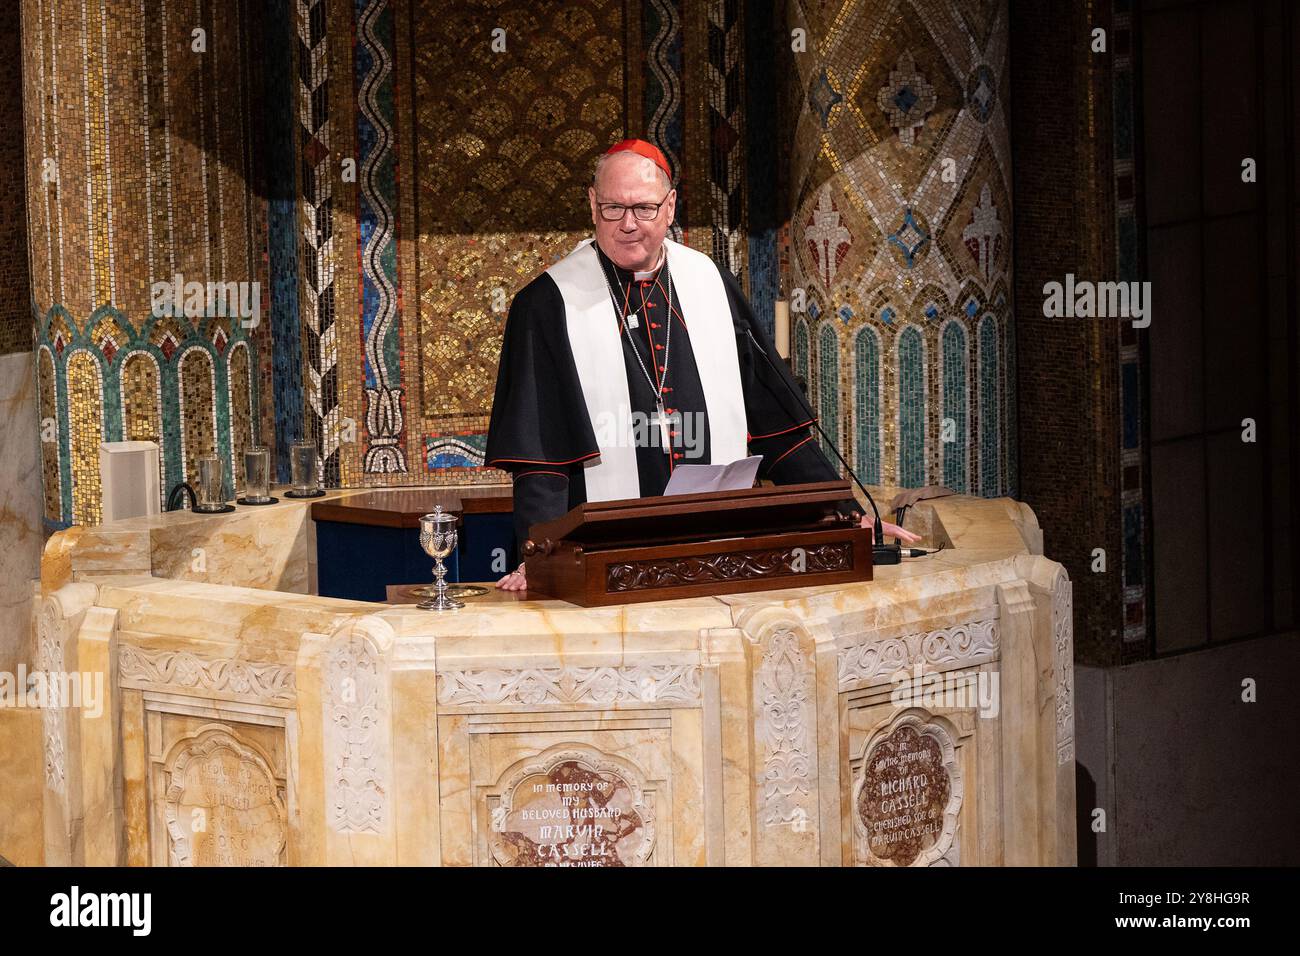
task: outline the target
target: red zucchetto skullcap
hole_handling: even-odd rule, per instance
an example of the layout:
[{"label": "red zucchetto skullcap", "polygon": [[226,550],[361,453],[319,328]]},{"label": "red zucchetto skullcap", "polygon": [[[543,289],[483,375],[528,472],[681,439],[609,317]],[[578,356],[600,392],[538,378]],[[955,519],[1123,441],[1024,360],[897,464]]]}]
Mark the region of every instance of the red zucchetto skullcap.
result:
[{"label": "red zucchetto skullcap", "polygon": [[632,138],[618,142],[606,150],[606,155],[624,151],[632,151],[650,160],[663,171],[671,183],[672,174],[665,156],[656,146],[644,140]]}]

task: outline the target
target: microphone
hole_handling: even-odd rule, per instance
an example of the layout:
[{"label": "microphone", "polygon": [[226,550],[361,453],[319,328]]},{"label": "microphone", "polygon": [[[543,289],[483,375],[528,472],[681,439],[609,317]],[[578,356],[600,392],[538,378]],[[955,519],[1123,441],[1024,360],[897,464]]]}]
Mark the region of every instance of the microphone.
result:
[{"label": "microphone", "polygon": [[833,451],[848,474],[866,497],[874,513],[875,523],[873,530],[873,564],[880,565],[901,564],[902,556],[899,543],[889,544],[885,542],[881,517],[873,497],[841,454],[836,444],[820,425],[818,418],[806,404],[805,397],[795,392],[780,369],[775,365],[766,351],[754,336],[750,328],[746,326],[745,332],[769,366],[777,373],[777,377],[796,401],[807,409],[813,424],[825,442]]}]

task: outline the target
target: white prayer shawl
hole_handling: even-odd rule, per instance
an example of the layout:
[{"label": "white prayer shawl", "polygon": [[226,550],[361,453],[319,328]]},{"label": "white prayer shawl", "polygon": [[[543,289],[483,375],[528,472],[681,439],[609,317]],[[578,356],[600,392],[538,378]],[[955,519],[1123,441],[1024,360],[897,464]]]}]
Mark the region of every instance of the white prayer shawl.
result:
[{"label": "white prayer shawl", "polygon": [[[587,239],[548,271],[563,296],[568,338],[600,455],[586,463],[584,475],[588,502],[638,498],[640,491],[629,390],[617,313],[592,239]],[[705,396],[711,464],[727,464],[747,455],[747,430],[733,320],[724,284],[716,266],[707,255],[665,238],[665,254]]]}]

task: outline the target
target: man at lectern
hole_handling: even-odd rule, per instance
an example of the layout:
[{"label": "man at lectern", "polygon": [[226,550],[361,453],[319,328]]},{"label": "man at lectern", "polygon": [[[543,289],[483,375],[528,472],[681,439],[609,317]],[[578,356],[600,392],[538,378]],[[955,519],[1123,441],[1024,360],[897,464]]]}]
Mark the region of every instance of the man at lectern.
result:
[{"label": "man at lectern", "polygon": [[[735,278],[704,254],[665,238],[675,214],[676,193],[667,161],[654,145],[636,139],[619,142],[600,157],[588,192],[595,234],[523,288],[513,299],[506,324],[484,463],[512,473],[516,538],[522,544],[531,525],[557,518],[583,502],[662,495],[674,469],[683,464],[726,464],[751,454],[763,456],[758,476],[780,485],[840,479],[810,434],[814,416],[752,312]],[[523,564],[497,584],[508,591],[527,588]],[[910,544],[919,537],[885,521],[882,530]],[[861,510],[851,499],[842,505],[846,515]]]}]

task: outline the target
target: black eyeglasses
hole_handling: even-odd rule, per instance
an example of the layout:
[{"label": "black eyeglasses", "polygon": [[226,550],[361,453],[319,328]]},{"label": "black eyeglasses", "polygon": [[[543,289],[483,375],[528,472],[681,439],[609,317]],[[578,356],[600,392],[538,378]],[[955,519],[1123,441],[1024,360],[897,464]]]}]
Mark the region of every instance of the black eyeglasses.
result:
[{"label": "black eyeglasses", "polygon": [[666,201],[673,189],[670,189],[663,199],[657,203],[642,203],[630,205],[597,202],[602,219],[609,222],[622,221],[628,209],[632,209],[635,219],[643,221],[651,221],[657,218],[660,208]]}]

